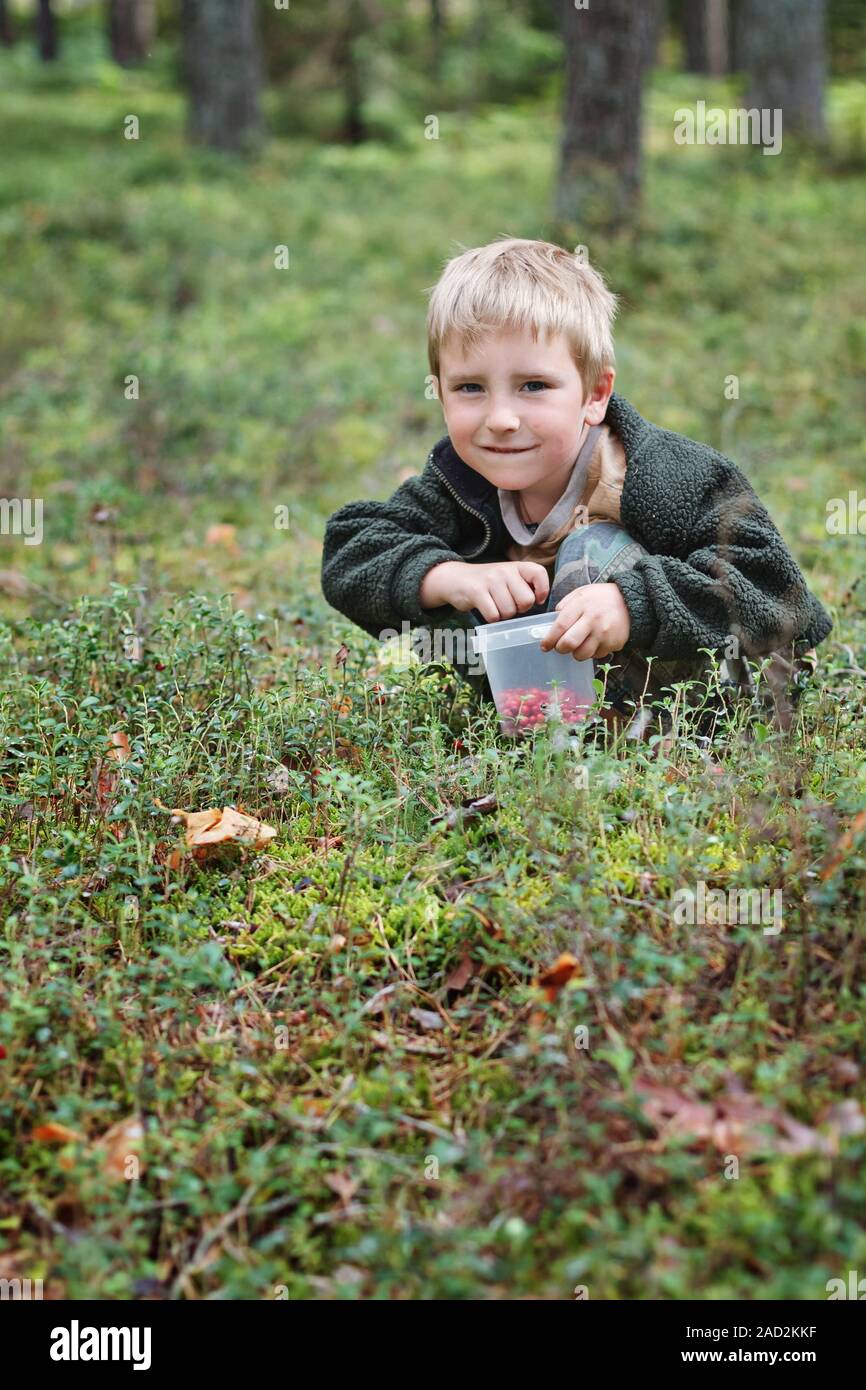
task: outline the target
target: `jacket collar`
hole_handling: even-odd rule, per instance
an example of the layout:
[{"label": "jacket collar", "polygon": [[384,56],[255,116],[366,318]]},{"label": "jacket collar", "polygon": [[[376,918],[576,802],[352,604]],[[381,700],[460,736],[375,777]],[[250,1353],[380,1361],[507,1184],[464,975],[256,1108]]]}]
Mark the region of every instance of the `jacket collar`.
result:
[{"label": "jacket collar", "polygon": [[[497,488],[462,459],[457,453],[448,434],[437,442],[431,451],[430,459],[463,500],[471,507],[483,510],[492,505],[497,493]],[[650,431],[656,428],[643,418],[625,398],[612,393],[604,421],[622,441],[628,464],[643,446]]]}]

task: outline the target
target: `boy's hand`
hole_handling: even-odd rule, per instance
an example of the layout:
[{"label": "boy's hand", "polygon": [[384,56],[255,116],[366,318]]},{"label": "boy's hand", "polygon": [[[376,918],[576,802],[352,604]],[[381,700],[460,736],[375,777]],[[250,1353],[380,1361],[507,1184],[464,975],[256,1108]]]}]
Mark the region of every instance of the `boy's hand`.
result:
[{"label": "boy's hand", "polygon": [[541,643],[542,649],[546,651],[554,647],[559,652],[571,652],[577,661],[592,658],[600,660],[621,650],[630,635],[630,615],[620,590],[614,582],[582,585],[564,597],[556,606],[558,617]]},{"label": "boy's hand", "polygon": [[482,564],[448,561],[432,568],[424,577],[419,592],[419,604],[426,609],[449,603],[463,613],[475,608],[488,623],[514,617],[548,598],[550,584],[548,572],[542,564],[528,561],[510,561]]}]

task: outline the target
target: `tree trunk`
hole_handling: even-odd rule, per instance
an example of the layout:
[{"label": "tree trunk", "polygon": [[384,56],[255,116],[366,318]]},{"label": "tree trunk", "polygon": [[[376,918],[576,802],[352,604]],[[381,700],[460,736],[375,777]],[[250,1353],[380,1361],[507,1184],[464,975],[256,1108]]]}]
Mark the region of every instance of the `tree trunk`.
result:
[{"label": "tree trunk", "polygon": [[446,24],[445,0],[430,0],[430,23],[431,33],[432,63],[434,75],[438,76],[441,72],[443,44]]},{"label": "tree trunk", "polygon": [[826,67],[825,0],[743,0],[741,38],[744,48],[744,59],[749,75],[745,100],[745,107],[782,111],[782,130],[820,141],[826,137],[824,102]]},{"label": "tree trunk", "polygon": [[155,34],[155,0],[108,0],[107,11],[107,29],[111,54],[115,62],[124,67],[131,67],[142,63],[149,54]]},{"label": "tree trunk", "polygon": [[15,33],[12,25],[11,18],[8,11],[7,0],[0,0],[0,44],[6,47],[11,47],[15,41]]},{"label": "tree trunk", "polygon": [[728,0],[685,0],[682,22],[685,51],[685,67],[687,71],[720,76],[729,71],[729,21]]},{"label": "tree trunk", "polygon": [[555,207],[562,236],[578,231],[584,224],[611,230],[627,225],[634,214],[640,193],[641,169],[641,91],[647,44],[645,7],[630,0],[606,0],[578,10],[570,0],[561,0],[562,29],[565,46],[565,106]]},{"label": "tree trunk", "polygon": [[51,0],[39,0],[35,19],[38,50],[42,61],[52,61],[57,58],[59,50],[59,39],[56,18],[53,12]]},{"label": "tree trunk", "polygon": [[745,68],[746,54],[746,44],[744,32],[744,20],[745,0],[729,0],[729,29],[730,69],[734,74],[741,71]]},{"label": "tree trunk", "polygon": [[643,0],[646,6],[644,67],[647,72],[651,71],[657,64],[658,52],[658,46],[664,26],[665,10],[664,0]]},{"label": "tree trunk", "polygon": [[255,0],[182,0],[183,60],[185,80],[189,97],[189,132],[192,139],[215,149],[236,152],[250,150],[257,144],[262,133],[260,100],[262,65],[257,26]]},{"label": "tree trunk", "polygon": [[355,47],[355,41],[363,29],[363,16],[358,0],[348,0],[345,18],[335,50],[334,61],[344,95],[344,109],[342,139],[349,144],[361,143],[367,136],[363,115],[363,78]]},{"label": "tree trunk", "polygon": [[728,0],[705,0],[708,70],[712,76],[722,76],[730,70],[730,42],[729,35],[730,21]]}]

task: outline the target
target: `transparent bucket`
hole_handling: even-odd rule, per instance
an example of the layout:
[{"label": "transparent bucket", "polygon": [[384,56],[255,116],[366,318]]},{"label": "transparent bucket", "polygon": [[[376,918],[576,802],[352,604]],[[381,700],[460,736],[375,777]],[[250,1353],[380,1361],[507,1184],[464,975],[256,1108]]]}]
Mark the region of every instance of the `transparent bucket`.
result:
[{"label": "transparent bucket", "polygon": [[499,715],[503,734],[522,735],[545,723],[557,722],[567,725],[577,725],[585,719],[594,700],[594,665],[592,659],[577,661],[572,654],[542,649],[539,642],[558,615],[554,611],[478,625],[473,631],[472,638],[475,654],[481,657]]}]

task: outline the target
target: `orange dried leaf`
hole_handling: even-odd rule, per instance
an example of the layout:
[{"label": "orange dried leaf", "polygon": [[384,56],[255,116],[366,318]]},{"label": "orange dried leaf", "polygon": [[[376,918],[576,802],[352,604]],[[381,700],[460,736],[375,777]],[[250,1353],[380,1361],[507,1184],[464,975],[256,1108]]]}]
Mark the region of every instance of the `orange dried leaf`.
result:
[{"label": "orange dried leaf", "polygon": [[464,952],[459,962],[450,973],[445,983],[445,989],[460,992],[464,990],[478,968],[469,954]]},{"label": "orange dried leaf", "polygon": [[854,817],[848,830],[842,835],[837,843],[835,852],[830,860],[821,872],[821,877],[824,882],[838,869],[848,856],[853,848],[854,842],[859,833],[866,828],[866,810],[862,810]]},{"label": "orange dried leaf", "polygon": [[186,845],[193,850],[202,850],[216,845],[232,843],[241,844],[257,849],[263,848],[276,836],[277,830],[254,817],[227,806],[220,810],[216,808],[191,813],[177,807],[171,810],[172,816],[183,821],[186,829]]},{"label": "orange dried leaf", "polygon": [[33,587],[28,579],[22,572],[14,570],[0,570],[0,591],[12,597],[24,598],[30,594]]},{"label": "orange dried leaf", "polygon": [[659,1142],[665,1142],[672,1138],[687,1141],[688,1146],[701,1146],[710,1142],[719,1152],[738,1154],[779,1153],[794,1155],[817,1153],[831,1156],[838,1151],[840,1127],[831,1123],[829,1134],[825,1135],[739,1089],[732,1089],[711,1101],[704,1102],[674,1088],[638,1079],[635,1088],[643,1115],[658,1131]]},{"label": "orange dried leaf", "polygon": [[231,556],[237,557],[240,553],[236,537],[236,527],[229,523],[218,523],[210,526],[206,532],[205,543],[210,546],[223,546]]},{"label": "orange dried leaf", "polygon": [[343,1207],[347,1207],[358,1188],[360,1182],[345,1171],[336,1171],[324,1174],[324,1182],[339,1199]]},{"label": "orange dried leaf", "polygon": [[131,748],[127,734],[121,730],[115,730],[109,736],[109,748],[107,756],[121,762],[127,761],[131,756]]},{"label": "orange dried leaf", "polygon": [[[360,748],[345,737],[337,736],[335,751],[337,757],[347,761],[353,766],[363,767],[363,755]],[[341,718],[343,713],[347,713],[348,709],[341,711]]]},{"label": "orange dried leaf", "polygon": [[547,998],[550,1002],[554,1001],[558,994],[565,985],[579,969],[579,962],[570,952],[564,952],[559,957],[554,965],[540,975],[537,984],[544,989]]},{"label": "orange dried leaf", "polygon": [[41,1142],[63,1143],[74,1142],[84,1142],[84,1136],[62,1124],[55,1122],[50,1122],[35,1128],[32,1132],[32,1138]]},{"label": "orange dried leaf", "polygon": [[[138,1176],[141,1170],[140,1154],[144,1138],[144,1125],[139,1115],[132,1115],[110,1127],[93,1145],[93,1151],[101,1156],[104,1174],[116,1180],[128,1180],[133,1176]],[[129,1159],[136,1159],[135,1165],[130,1166]]]}]

